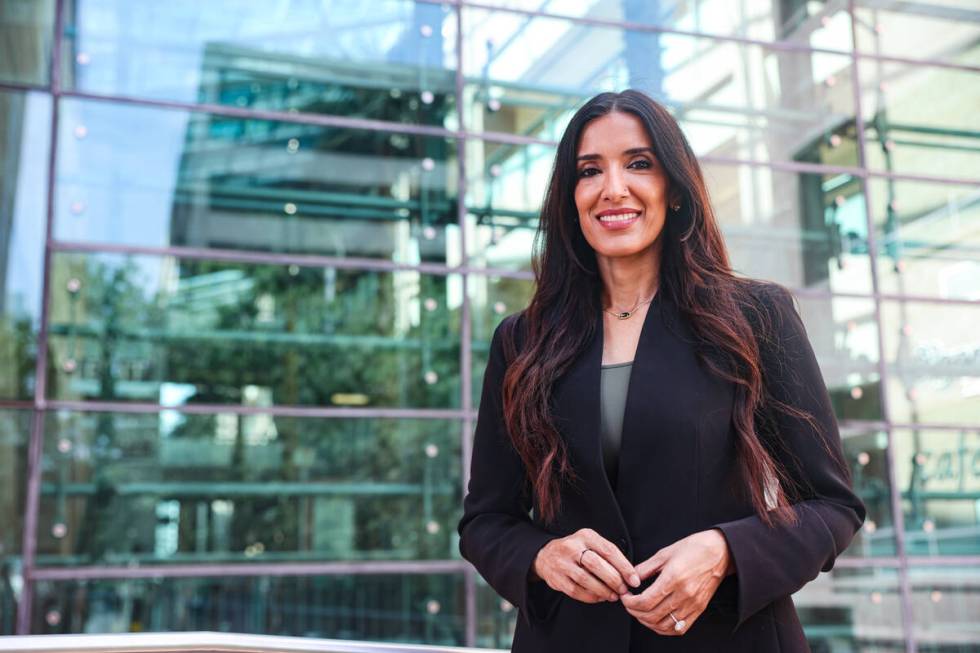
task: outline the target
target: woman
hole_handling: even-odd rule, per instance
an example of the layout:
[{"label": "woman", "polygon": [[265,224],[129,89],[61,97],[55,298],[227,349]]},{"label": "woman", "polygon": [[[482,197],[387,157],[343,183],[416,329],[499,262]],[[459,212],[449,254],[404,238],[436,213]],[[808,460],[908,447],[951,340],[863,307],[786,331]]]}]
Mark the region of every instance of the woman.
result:
[{"label": "woman", "polygon": [[833,564],[864,520],[864,507],[852,491],[828,394],[790,294],[779,285],[737,278],[733,274],[696,157],[670,113],[644,94],[630,90],[596,95],[573,116],[561,140],[541,215],[535,258],[536,291],[527,309],[504,320],[493,335],[474,442],[470,483],[459,528],[461,553],[520,614],[512,649],[519,652],[580,651],[808,651],[790,595]]}]

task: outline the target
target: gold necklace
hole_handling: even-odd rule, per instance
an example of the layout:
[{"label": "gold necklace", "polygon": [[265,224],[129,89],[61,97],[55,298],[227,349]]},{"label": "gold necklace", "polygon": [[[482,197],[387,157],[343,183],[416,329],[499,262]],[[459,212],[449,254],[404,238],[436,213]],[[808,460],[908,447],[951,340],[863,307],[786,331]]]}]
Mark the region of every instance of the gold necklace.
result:
[{"label": "gold necklace", "polygon": [[612,315],[613,315],[618,319],[622,320],[630,318],[636,311],[639,307],[651,303],[656,296],[656,291],[652,297],[645,301],[636,303],[633,308],[628,311],[620,312],[612,311],[608,309],[602,309]]}]

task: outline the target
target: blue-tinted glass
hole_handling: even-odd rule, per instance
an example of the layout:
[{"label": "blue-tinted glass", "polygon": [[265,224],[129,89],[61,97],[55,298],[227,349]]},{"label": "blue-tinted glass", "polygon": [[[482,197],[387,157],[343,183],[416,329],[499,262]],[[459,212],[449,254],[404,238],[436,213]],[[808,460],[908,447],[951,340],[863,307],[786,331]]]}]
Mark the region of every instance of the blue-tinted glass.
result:
[{"label": "blue-tinted glass", "polygon": [[15,633],[17,607],[24,581],[21,557],[27,486],[27,465],[31,423],[30,411],[0,410],[0,525],[0,614],[0,635],[10,635]]},{"label": "blue-tinted glass", "polygon": [[0,82],[24,83],[41,85],[49,83],[51,52],[55,7],[55,0],[4,0],[0,5]]},{"label": "blue-tinted glass", "polygon": [[464,629],[462,575],[386,575],[220,577],[119,580],[39,581],[33,603],[31,633],[104,633],[146,631],[222,631],[360,640],[462,645]]},{"label": "blue-tinted glass", "polygon": [[820,143],[831,138],[845,146],[836,152],[837,163],[857,163],[854,145],[854,95],[850,83],[853,63],[848,55],[823,52],[801,52],[686,35],[649,32],[577,23],[564,19],[532,17],[507,12],[463,8],[465,34],[463,60],[467,89],[474,101],[466,104],[466,125],[472,129],[509,132],[556,139],[572,111],[595,93],[632,87],[644,90],[669,107],[684,127],[695,153],[758,160],[813,160]]},{"label": "blue-tinted glass", "polygon": [[430,420],[293,418],[266,414],[199,414],[167,411],[143,414],[93,413],[49,413],[44,454],[38,541],[40,565],[183,563],[194,562],[257,562],[309,560],[446,559],[458,556],[453,538],[461,498],[459,422]]},{"label": "blue-tinted glass", "polygon": [[77,400],[134,400],[173,406],[185,404],[310,405],[449,408],[459,405],[459,306],[454,297],[459,278],[404,271],[387,272],[241,263],[168,257],[57,253],[52,260],[49,339],[49,396]]},{"label": "blue-tinted glass", "polygon": [[0,92],[0,399],[27,399],[33,396],[37,345],[36,338],[40,322],[46,213],[47,174],[50,140],[51,101],[49,96],[38,93]]},{"label": "blue-tinted glass", "polygon": [[206,3],[141,0],[77,0],[68,14],[63,45],[65,76],[74,89],[87,92],[270,111],[322,113],[399,122],[417,122],[436,125],[454,125],[455,15],[449,6],[404,0],[376,0],[368,4],[352,0],[298,1],[275,7],[261,0],[213,0]]},{"label": "blue-tinted glass", "polygon": [[61,104],[55,236],[61,240],[151,246],[176,246],[387,259],[406,263],[429,262],[444,263],[458,255],[455,142],[442,138],[225,117],[212,114],[67,99]]}]

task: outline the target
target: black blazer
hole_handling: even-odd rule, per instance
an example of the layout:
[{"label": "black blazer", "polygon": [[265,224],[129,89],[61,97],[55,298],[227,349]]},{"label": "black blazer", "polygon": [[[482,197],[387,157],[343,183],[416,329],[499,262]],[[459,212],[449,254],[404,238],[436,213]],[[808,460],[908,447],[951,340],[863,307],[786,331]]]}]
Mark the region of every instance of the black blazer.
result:
[{"label": "black blazer", "polygon": [[[829,571],[864,520],[864,506],[851,489],[835,419],[819,368],[789,292],[773,284],[752,284],[757,307],[772,316],[771,340],[759,338],[765,383],[772,396],[813,414],[821,434],[802,421],[788,418],[756,419],[758,429],[779,435],[765,440],[793,478],[803,497],[795,506],[800,521],[795,526],[769,528],[757,517],[738,480],[735,465],[735,435],[731,421],[736,386],[711,374],[696,358],[692,332],[674,304],[660,292],[646,313],[633,365],[625,409],[617,488],[610,487],[601,457],[599,388],[603,338],[601,313],[591,343],[553,389],[554,414],[579,481],[561,487],[562,509],[556,521],[546,527],[537,517],[524,467],[508,438],[502,421],[501,388],[506,365],[500,333],[514,327],[521,347],[522,314],[510,315],[496,330],[490,348],[473,447],[470,482],[459,527],[461,553],[500,595],[517,607],[520,613],[512,649],[520,653],[679,651],[809,651],[790,596],[822,571]],[[543,582],[528,582],[528,574],[538,550],[547,542],[587,527],[618,545],[634,565],[646,559],[662,547],[695,532],[716,527],[726,536],[737,573],[724,580],[704,613],[682,637],[661,637],[632,618],[619,603],[584,604],[551,589]]]}]

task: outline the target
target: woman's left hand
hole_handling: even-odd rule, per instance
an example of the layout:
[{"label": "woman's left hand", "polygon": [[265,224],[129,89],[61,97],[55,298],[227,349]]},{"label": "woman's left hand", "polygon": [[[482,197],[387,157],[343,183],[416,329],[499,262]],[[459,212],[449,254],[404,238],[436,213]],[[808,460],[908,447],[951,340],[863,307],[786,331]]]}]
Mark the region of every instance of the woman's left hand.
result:
[{"label": "woman's left hand", "polygon": [[654,583],[639,595],[625,594],[619,598],[627,611],[647,627],[661,635],[684,635],[702,613],[725,576],[734,570],[726,540],[719,530],[712,529],[693,534],[659,550],[654,556],[635,567],[642,580],[659,573]]}]

